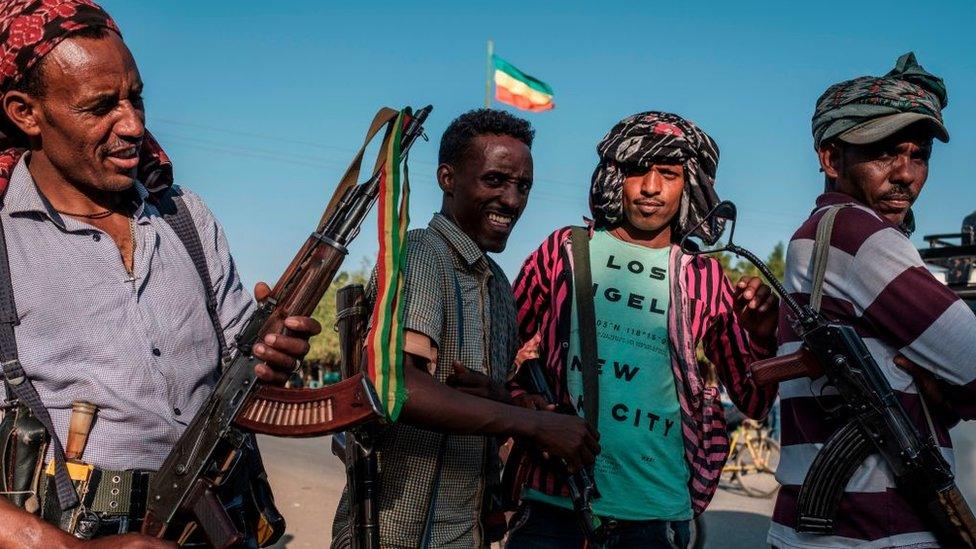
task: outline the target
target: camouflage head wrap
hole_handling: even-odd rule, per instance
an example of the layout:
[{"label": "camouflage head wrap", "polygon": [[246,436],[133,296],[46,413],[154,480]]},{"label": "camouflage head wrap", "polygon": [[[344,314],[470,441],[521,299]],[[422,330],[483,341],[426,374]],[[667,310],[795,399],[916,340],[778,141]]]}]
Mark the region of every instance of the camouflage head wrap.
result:
[{"label": "camouflage head wrap", "polygon": [[[713,188],[719,156],[718,146],[712,138],[690,121],[671,113],[651,111],[636,114],[621,120],[607,133],[596,147],[601,161],[593,173],[590,194],[590,207],[597,226],[616,226],[623,218],[622,197],[623,183],[628,172],[648,170],[654,164],[680,164],[684,165],[685,183],[679,211],[674,222],[674,238],[680,238],[690,231],[719,200]],[[711,244],[721,235],[720,226],[705,225],[694,234]]]},{"label": "camouflage head wrap", "polygon": [[925,121],[932,126],[934,136],[948,142],[948,134],[943,124],[941,110],[947,106],[947,93],[942,79],[925,71],[917,62],[913,52],[901,56],[897,61],[895,68],[882,77],[864,76],[832,85],[818,99],[812,121],[812,126],[815,148],[819,148],[823,142],[859,128],[872,121],[893,115],[911,113],[915,116],[901,117],[900,123],[891,124],[887,129],[892,133],[912,122]]}]

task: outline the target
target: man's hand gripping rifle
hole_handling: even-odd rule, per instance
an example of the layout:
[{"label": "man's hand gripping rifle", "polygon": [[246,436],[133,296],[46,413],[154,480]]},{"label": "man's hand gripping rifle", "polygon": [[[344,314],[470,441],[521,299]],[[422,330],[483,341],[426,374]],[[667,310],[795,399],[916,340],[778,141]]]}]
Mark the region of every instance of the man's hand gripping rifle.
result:
[{"label": "man's hand gripping rifle", "polygon": [[[400,111],[383,108],[375,117],[362,148],[346,172],[317,227],[294,258],[267,298],[261,302],[242,328],[232,353],[224,362],[216,388],[188,426],[152,480],[142,533],[183,543],[199,525],[211,546],[228,547],[245,541],[218,497],[219,487],[233,476],[244,451],[253,444],[253,432],[282,436],[320,436],[384,416],[371,383],[360,373],[337,384],[319,389],[288,389],[261,385],[253,368],[261,361],[250,354],[253,346],[269,333],[287,333],[282,321],[289,316],[309,316],[336,275],[351,242],[378,195],[380,171],[388,147],[382,147],[371,179],[357,185],[364,148],[380,129],[386,128],[384,144],[390,139]],[[391,160],[398,169],[414,141],[423,134],[423,123],[432,108],[428,106],[413,114],[408,107],[403,111],[400,156]]]},{"label": "man's hand gripping rifle", "polygon": [[[746,258],[756,266],[788,307],[793,328],[803,341],[802,349],[792,354],[755,362],[751,366],[753,380],[762,385],[806,376],[815,380],[825,375],[829,386],[834,386],[843,403],[832,412],[847,420],[846,424],[831,436],[815,458],[799,490],[796,530],[803,533],[828,534],[833,532],[837,508],[851,476],[870,454],[879,453],[894,475],[899,491],[912,503],[945,547],[973,547],[976,539],[976,518],[955,484],[953,474],[932,436],[921,436],[895,394],[887,379],[860,337],[851,326],[831,322],[808,305],[799,305],[771,273],[766,265],[749,251],[735,245],[730,234],[727,246],[705,252],[685,250],[691,253],[710,253],[727,251]],[[731,220],[734,234],[735,206],[729,202],[721,202],[704,221]]]},{"label": "man's hand gripping rifle", "polygon": [[[588,469],[583,468],[574,473],[567,473],[565,480],[578,522],[590,548],[597,549],[605,546],[607,535],[605,528],[599,517],[594,514],[592,508],[592,501],[600,497],[595,483]],[[526,372],[520,379],[528,393],[541,395],[547,403],[556,407],[556,412],[577,415],[576,411],[568,406],[561,406],[556,400],[541,364],[539,358],[528,358],[520,365],[520,372]],[[517,442],[508,459],[514,467],[506,466],[506,475],[518,476],[518,470],[522,469],[520,462],[528,449]],[[507,490],[520,490],[523,483],[513,479],[502,482],[507,485]],[[513,494],[511,499],[518,499]]]}]

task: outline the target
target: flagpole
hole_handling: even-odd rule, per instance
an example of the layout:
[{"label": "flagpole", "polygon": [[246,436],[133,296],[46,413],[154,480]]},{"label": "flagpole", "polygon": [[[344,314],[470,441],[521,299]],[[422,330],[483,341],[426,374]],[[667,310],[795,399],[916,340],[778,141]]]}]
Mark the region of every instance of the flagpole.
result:
[{"label": "flagpole", "polygon": [[493,55],[493,40],[489,39],[487,42],[487,59],[486,76],[485,99],[485,108],[490,108],[491,104],[491,88],[493,61],[492,59]]}]

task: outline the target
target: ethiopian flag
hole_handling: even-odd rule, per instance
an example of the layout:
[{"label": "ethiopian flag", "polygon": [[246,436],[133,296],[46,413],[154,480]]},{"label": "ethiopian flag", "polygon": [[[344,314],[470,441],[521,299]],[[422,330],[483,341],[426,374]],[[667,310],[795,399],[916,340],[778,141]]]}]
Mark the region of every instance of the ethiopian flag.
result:
[{"label": "ethiopian flag", "polygon": [[387,136],[385,160],[380,172],[378,195],[378,252],[375,276],[377,296],[372,313],[371,326],[366,345],[368,360],[367,372],[376,389],[390,422],[396,420],[406,399],[406,393],[403,372],[403,269],[405,254],[406,233],[409,223],[408,207],[409,187],[405,166],[401,180],[401,148],[402,132],[408,121],[407,117],[403,111],[393,120],[393,126]]},{"label": "ethiopian flag", "polygon": [[494,77],[496,88],[495,98],[500,102],[511,105],[520,109],[536,112],[549,110],[554,107],[552,88],[546,83],[523,72],[506,61],[496,55],[492,55],[492,60],[495,68]]}]

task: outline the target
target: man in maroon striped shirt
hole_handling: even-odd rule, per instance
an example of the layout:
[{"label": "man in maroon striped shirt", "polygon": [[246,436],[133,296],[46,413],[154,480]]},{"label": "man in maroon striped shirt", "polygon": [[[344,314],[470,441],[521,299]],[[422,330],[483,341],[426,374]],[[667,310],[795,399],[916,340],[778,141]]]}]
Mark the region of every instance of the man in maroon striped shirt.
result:
[{"label": "man in maroon striped shirt", "polygon": [[[849,205],[837,213],[826,264],[821,312],[832,320],[854,326],[923,436],[933,431],[944,457],[954,463],[948,429],[961,419],[976,418],[976,316],[963,302],[929,273],[908,236],[914,224],[911,208],[926,181],[933,138],[949,141],[940,111],[947,103],[943,81],[918,65],[913,54],[905,54],[885,77],[861,77],[831,86],[818,101],[813,120],[815,146],[826,181],[825,193],[818,197],[813,214],[794,235],[788,248],[785,287],[801,302],[809,302],[813,277],[813,249],[818,222],[832,205]],[[826,440],[844,423],[824,412],[838,405],[838,394],[821,379],[802,378],[780,384],[782,408],[782,454],[777,477],[781,484],[768,540],[776,547],[938,547],[936,540],[903,493],[897,491],[891,471],[878,454],[868,457],[847,483],[832,535],[801,534],[795,531],[798,491],[815,456]],[[781,310],[779,355],[796,351],[801,343]],[[928,421],[925,402],[932,413]]]}]

